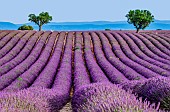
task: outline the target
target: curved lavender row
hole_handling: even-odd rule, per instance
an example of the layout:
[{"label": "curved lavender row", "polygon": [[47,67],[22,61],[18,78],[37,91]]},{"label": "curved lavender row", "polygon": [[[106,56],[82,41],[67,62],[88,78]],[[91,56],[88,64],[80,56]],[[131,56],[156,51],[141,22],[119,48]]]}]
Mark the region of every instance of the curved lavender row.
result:
[{"label": "curved lavender row", "polygon": [[170,38],[168,38],[168,35],[158,34],[150,34],[158,37],[159,37],[163,40],[169,43],[170,45]]},{"label": "curved lavender row", "polygon": [[133,61],[128,58],[127,57],[122,51],[119,44],[115,38],[109,33],[105,32],[103,33],[107,35],[106,36],[108,39],[112,47],[112,50],[119,59],[125,64],[133,69],[137,72],[141,74],[143,76],[147,78],[158,76],[159,74],[156,73],[152,71],[147,68],[144,67],[137,63]]},{"label": "curved lavender row", "polygon": [[76,32],[75,34],[74,47],[74,91],[76,91],[82,86],[88,84],[90,84],[90,77],[87,72],[87,67],[86,69],[85,63],[83,59],[82,44],[82,36],[80,32]]},{"label": "curved lavender row", "polygon": [[21,63],[28,57],[35,45],[37,40],[42,33],[43,32],[39,32],[35,34],[30,40],[29,42],[28,40],[28,42],[24,48],[15,58],[1,66],[0,67],[0,76],[1,76],[6,73],[10,70],[16,66]]},{"label": "curved lavender row", "polygon": [[5,111],[12,112],[58,112],[65,104],[69,99],[70,98],[66,95],[62,94],[59,90],[55,89],[49,89],[38,87],[32,87],[34,88],[30,88],[22,90],[18,92],[1,92],[0,95],[0,108],[1,112],[7,112]]},{"label": "curved lavender row", "polygon": [[52,48],[54,44],[56,38],[57,32],[53,32],[50,36],[46,45],[39,58],[38,59],[29,69],[19,76],[19,79],[21,80],[16,79],[7,87],[2,90],[7,91],[17,91],[21,90],[25,88],[27,88],[33,83],[37,76],[38,78],[39,74],[45,66],[48,61],[49,58],[52,50]]},{"label": "curved lavender row", "polygon": [[121,33],[121,36],[116,33],[111,33],[113,34],[115,39],[119,42],[120,47],[123,52],[128,58],[144,67],[149,69],[156,73],[157,73],[164,76],[170,76],[170,71],[165,70],[157,66],[146,61],[141,59],[134,54],[131,50],[126,42],[123,38],[128,38],[127,36]]},{"label": "curved lavender row", "polygon": [[[165,34],[164,36],[163,34],[163,39],[164,39],[169,42],[167,43],[170,43],[170,35],[169,34]],[[160,35],[159,34],[159,36],[160,36]]]},{"label": "curved lavender row", "polygon": [[153,30],[152,32],[159,34],[169,34],[170,33],[169,30]]},{"label": "curved lavender row", "polygon": [[50,88],[52,84],[54,78],[56,74],[58,67],[59,67],[60,59],[62,56],[62,47],[64,47],[64,41],[65,33],[63,32],[61,32],[58,37],[58,39],[53,53],[51,58],[44,69],[43,70],[37,78],[33,83],[31,86],[32,87],[38,87],[38,86],[46,88]]},{"label": "curved lavender row", "polygon": [[[118,84],[121,83],[129,81],[126,77],[113,66],[109,63],[105,57],[103,52],[101,48],[101,44],[99,40],[99,37],[93,32],[90,33],[92,38],[94,49],[94,53],[96,57],[97,62],[99,65],[103,70],[112,83]],[[86,38],[91,38],[89,37],[88,37]]]},{"label": "curved lavender row", "polygon": [[19,54],[27,43],[29,39],[35,32],[36,31],[32,31],[28,32],[25,36],[23,36],[15,47],[11,50],[10,49],[10,53],[9,51],[5,56],[0,59],[0,66],[1,66],[7,62],[11,60]]},{"label": "curved lavender row", "polygon": [[[148,40],[157,48],[162,52],[167,55],[170,56],[170,50],[168,49],[167,48],[167,47],[162,45],[159,41],[155,39],[155,36],[154,38],[149,35],[145,34],[140,34],[143,36]],[[169,46],[170,48],[170,45],[168,45]]]},{"label": "curved lavender row", "polygon": [[11,32],[7,31],[2,31],[0,34],[0,42],[1,40],[2,39]]},{"label": "curved lavender row", "polygon": [[72,100],[72,104],[73,112],[114,112],[158,112],[159,106],[156,108],[151,107],[148,101],[141,102],[143,101],[141,99],[137,100],[135,95],[131,94],[131,92],[127,92],[116,85],[115,85],[108,83],[95,83],[93,84],[92,84],[84,86],[77,91],[74,95]]},{"label": "curved lavender row", "polygon": [[168,29],[167,32],[161,31],[160,32],[156,30],[151,30],[153,31],[145,32],[143,33],[146,34],[152,34],[156,36],[165,36],[165,38],[169,39],[170,39],[170,38],[168,38],[168,34],[169,36],[170,34]]},{"label": "curved lavender row", "polygon": [[137,94],[138,96],[144,98],[142,99],[148,98],[146,99],[153,103],[159,103],[160,101],[160,108],[166,110],[166,112],[169,112],[170,110],[170,103],[169,105],[170,99],[169,100],[170,90],[170,83],[169,85],[170,79],[166,77],[154,77],[152,78],[151,78],[147,80],[140,82],[141,81],[135,82],[129,82],[122,84],[122,88],[126,90],[127,90],[131,89],[133,93]]},{"label": "curved lavender row", "polygon": [[156,78],[152,78],[147,81],[138,89],[136,93],[140,96],[138,97],[142,96],[140,97],[146,98],[150,101],[154,103],[156,103],[160,102],[160,108],[163,109],[170,111],[170,103],[169,105],[170,100],[169,98],[170,92],[169,94],[170,90],[170,86],[169,82],[170,80],[169,78],[159,77],[154,77]]},{"label": "curved lavender row", "polygon": [[170,34],[169,34],[165,35],[165,36],[169,43],[170,43]]},{"label": "curved lavender row", "polygon": [[7,43],[11,40],[13,36],[14,36],[18,33],[20,32],[18,31],[14,31],[12,32],[11,32],[7,35],[1,39],[0,44],[0,49],[2,49],[6,44]]},{"label": "curved lavender row", "polygon": [[170,38],[170,36],[169,38],[170,34],[170,33],[165,34],[167,33],[163,34],[168,36],[166,36],[169,40]]},{"label": "curved lavender row", "polygon": [[105,54],[105,55],[111,64],[116,67],[119,71],[125,75],[125,77],[126,77],[130,80],[141,80],[146,79],[145,77],[141,75],[131,68],[122,62],[115,56],[110,47],[111,47],[109,42],[107,38],[103,33],[99,32],[96,33],[98,34],[102,44],[103,50]]},{"label": "curved lavender row", "polygon": [[14,68],[7,73],[0,77],[0,90],[1,90],[6,87],[16,79],[16,78],[27,70],[29,69],[29,68],[39,57],[40,56],[44,46],[45,46],[45,44],[46,40],[51,32],[45,32],[43,36],[42,34],[42,38],[39,41],[35,48],[34,48],[29,56],[21,63],[16,66],[14,67],[16,68]]},{"label": "curved lavender row", "polygon": [[[11,36],[11,37],[13,36],[9,33],[11,33],[11,31],[2,31],[0,34],[0,41],[3,41],[3,38],[9,38],[10,34]],[[13,34],[15,35],[20,32],[15,30],[16,34],[14,32]],[[1,45],[1,47],[2,47],[2,46]]]},{"label": "curved lavender row", "polygon": [[132,39],[123,33],[118,33],[120,34],[123,39],[124,37],[124,39],[127,43],[130,48],[131,48],[131,52],[132,50],[134,54],[140,58],[148,62],[158,66],[166,70],[169,70],[170,72],[170,65],[165,64],[153,59],[149,57],[141,51],[138,47],[133,41]]},{"label": "curved lavender row", "polygon": [[91,78],[94,83],[99,82],[109,82],[109,80],[104,73],[97,63],[95,59],[94,55],[91,50],[92,49],[91,46],[91,40],[90,36],[88,32],[83,32],[85,46],[84,51],[85,55],[84,55],[86,63],[88,70],[90,73]]},{"label": "curved lavender row", "polygon": [[148,35],[160,42],[164,47],[167,47],[165,48],[170,50],[170,43],[169,43],[161,37],[161,39],[158,35],[150,34],[146,34]]},{"label": "curved lavender row", "polygon": [[[170,34],[170,33],[166,33],[168,34],[164,33],[165,34],[158,33],[150,33],[150,34],[158,37],[159,38],[160,38],[170,44],[170,36],[169,38]],[[147,33],[146,32],[146,34],[147,34]]]},{"label": "curved lavender row", "polygon": [[65,46],[63,58],[62,57],[60,68],[59,66],[59,70],[54,80],[54,82],[52,86],[52,89],[56,89],[56,88],[60,90],[64,93],[67,93],[68,94],[71,88],[72,80],[71,81],[72,73],[72,48],[73,42],[72,44],[73,39],[73,35],[71,33],[67,33],[69,34],[66,38],[66,44]]},{"label": "curved lavender row", "polygon": [[15,48],[15,46],[18,42],[20,39],[21,38],[28,32],[23,32],[25,31],[19,33],[13,37],[12,38],[1,50],[0,48],[0,59],[4,56],[9,52],[10,52],[11,48],[12,50],[14,46]]},{"label": "curved lavender row", "polygon": [[[140,81],[142,80],[135,80],[123,83],[118,85],[119,86],[123,89],[127,91],[132,91],[132,94],[136,94],[136,91],[141,88],[141,86],[148,80],[152,78],[150,78],[148,79]],[[160,77],[159,75],[158,77]],[[161,77],[163,77],[162,75]],[[155,78],[154,76],[153,78]],[[167,78],[167,77],[166,76],[166,78]]]},{"label": "curved lavender row", "polygon": [[162,50],[160,50],[156,47],[148,40],[146,38],[139,34],[134,33],[132,34],[136,36],[137,39],[138,37],[141,41],[142,39],[142,41],[152,52],[161,57],[169,61],[170,61],[170,57],[164,53],[162,52],[160,51]]},{"label": "curved lavender row", "polygon": [[130,33],[126,33],[134,42],[140,49],[140,50],[148,56],[163,63],[170,65],[170,61],[167,60],[159,56],[154,53],[149,49],[148,48],[143,42],[144,41],[142,41],[138,38]]},{"label": "curved lavender row", "polygon": [[[70,94],[72,83],[72,53],[73,39],[73,35],[70,33],[68,33],[68,34],[65,47],[64,54],[63,59],[62,57],[61,65],[57,74],[54,80],[54,82],[51,89],[58,90],[61,94],[62,101],[61,104],[65,105],[69,100],[70,96]],[[62,98],[63,97],[64,95],[64,98]]]}]

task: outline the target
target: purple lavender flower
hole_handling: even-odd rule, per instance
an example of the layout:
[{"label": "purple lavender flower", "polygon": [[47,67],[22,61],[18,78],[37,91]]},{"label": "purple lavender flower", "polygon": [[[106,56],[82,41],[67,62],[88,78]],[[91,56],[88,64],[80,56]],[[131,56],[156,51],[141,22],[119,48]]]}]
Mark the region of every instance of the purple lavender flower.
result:
[{"label": "purple lavender flower", "polygon": [[93,84],[92,84],[84,86],[81,88],[76,92],[75,93],[72,100],[72,104],[73,112],[101,112],[105,111],[110,112],[157,112],[158,108],[156,109],[152,107],[150,107],[148,102],[146,101],[143,103],[140,99],[140,101],[136,99],[135,95],[134,95],[129,92],[125,92],[127,91],[123,90],[117,86],[110,83],[95,83]]},{"label": "purple lavender flower", "polygon": [[0,97],[0,108],[1,112],[8,111],[15,112],[13,111],[22,112],[56,112],[63,107],[70,98],[68,95],[63,94],[59,91],[55,89],[47,89],[39,87],[35,87],[33,88],[25,89],[18,92],[9,93],[7,92],[1,92]]},{"label": "purple lavender flower", "polygon": [[138,88],[139,89],[134,91],[138,94],[139,97],[143,97],[144,100],[145,98],[150,101],[154,103],[156,103],[160,102],[160,108],[163,109],[170,111],[170,102],[169,104],[170,100],[170,79],[165,77],[153,77],[155,78],[151,78],[146,81],[145,80],[145,84],[144,82],[143,85]]}]

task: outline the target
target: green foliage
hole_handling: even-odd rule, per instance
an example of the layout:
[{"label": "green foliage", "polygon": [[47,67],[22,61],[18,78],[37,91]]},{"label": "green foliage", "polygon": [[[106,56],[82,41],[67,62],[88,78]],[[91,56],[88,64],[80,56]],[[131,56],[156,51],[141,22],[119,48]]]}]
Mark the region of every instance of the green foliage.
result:
[{"label": "green foliage", "polygon": [[79,47],[75,47],[74,50],[74,51],[80,49]]},{"label": "green foliage", "polygon": [[109,29],[105,29],[105,31],[112,31]]},{"label": "green foliage", "polygon": [[48,12],[44,12],[40,13],[37,17],[35,14],[29,14],[28,18],[29,16],[29,21],[33,22],[39,26],[39,31],[41,31],[42,27],[42,25],[49,23],[49,21],[52,21],[52,16],[49,15]]},{"label": "green foliage", "polygon": [[130,24],[133,24],[137,30],[137,34],[138,33],[140,29],[144,29],[148,26],[149,26],[150,23],[155,21],[152,20],[154,20],[154,16],[147,10],[142,10],[136,9],[138,10],[130,10],[128,14],[126,16],[128,20],[126,21]]},{"label": "green foliage", "polygon": [[19,78],[17,79],[21,81],[23,79],[21,77],[17,77]]},{"label": "green foliage", "polygon": [[140,80],[140,77],[138,76],[133,80]]},{"label": "green foliage", "polygon": [[28,25],[23,25],[19,27],[18,30],[33,30],[33,27],[29,25],[27,26]]}]

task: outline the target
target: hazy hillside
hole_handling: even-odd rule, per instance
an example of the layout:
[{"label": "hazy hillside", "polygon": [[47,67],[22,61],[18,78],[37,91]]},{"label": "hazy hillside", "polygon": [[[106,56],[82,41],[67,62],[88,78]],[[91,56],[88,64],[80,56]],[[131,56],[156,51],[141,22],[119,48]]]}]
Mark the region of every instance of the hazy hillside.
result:
[{"label": "hazy hillside", "polygon": [[[126,30],[135,30],[134,26],[129,24],[125,21],[117,21],[113,22],[107,21],[94,21],[92,22],[62,22],[58,23],[56,22],[52,22],[48,24],[43,26],[43,30],[75,30],[102,30],[106,29],[121,30],[119,29]],[[150,24],[150,26],[145,29],[149,30],[154,30],[159,29],[166,30],[170,29],[170,20],[155,20],[154,22]],[[17,30],[17,28],[24,24],[15,24],[8,22],[0,22],[0,29],[3,30],[7,29],[12,30]],[[34,27],[35,30],[38,30],[38,26],[33,23],[25,23],[26,25],[30,25]]]},{"label": "hazy hillside", "polygon": [[19,28],[18,27],[18,26],[12,23],[8,22],[0,22],[0,29],[3,30],[7,29],[11,30]]}]

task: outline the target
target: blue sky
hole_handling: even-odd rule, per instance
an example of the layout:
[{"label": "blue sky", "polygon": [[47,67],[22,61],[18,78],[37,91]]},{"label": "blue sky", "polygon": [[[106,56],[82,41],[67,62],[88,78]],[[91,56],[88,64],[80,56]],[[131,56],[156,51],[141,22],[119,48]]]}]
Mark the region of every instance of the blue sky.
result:
[{"label": "blue sky", "polygon": [[150,11],[155,17],[156,19],[163,20],[170,20],[170,13],[169,15],[170,7],[170,0],[1,0],[0,13],[0,21],[4,21],[16,23],[27,23],[28,21],[28,15],[31,13],[38,14],[43,11],[45,11],[49,12],[49,14],[53,16],[53,22],[70,22],[91,21],[101,21],[99,20],[108,21],[117,21],[126,20],[125,16],[131,8],[132,9],[146,9]]}]

